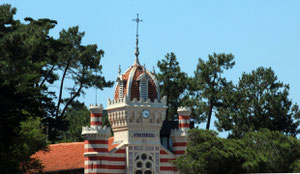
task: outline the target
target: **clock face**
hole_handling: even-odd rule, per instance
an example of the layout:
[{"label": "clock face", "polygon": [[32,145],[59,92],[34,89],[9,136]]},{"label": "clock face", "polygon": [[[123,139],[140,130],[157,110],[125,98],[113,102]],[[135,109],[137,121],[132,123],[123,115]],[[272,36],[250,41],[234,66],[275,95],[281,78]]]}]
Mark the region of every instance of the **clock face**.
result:
[{"label": "clock face", "polygon": [[150,111],[146,109],[145,108],[142,112],[143,119],[144,118],[146,119],[149,118],[150,114]]}]

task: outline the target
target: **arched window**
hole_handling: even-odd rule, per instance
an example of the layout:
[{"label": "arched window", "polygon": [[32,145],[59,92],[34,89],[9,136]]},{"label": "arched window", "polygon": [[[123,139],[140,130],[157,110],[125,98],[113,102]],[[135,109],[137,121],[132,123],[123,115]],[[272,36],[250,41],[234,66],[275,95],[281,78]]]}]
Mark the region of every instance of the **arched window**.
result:
[{"label": "arched window", "polygon": [[143,153],[139,155],[138,155],[135,160],[135,166],[136,168],[135,173],[138,174],[152,174],[153,166],[153,157],[149,154]]}]

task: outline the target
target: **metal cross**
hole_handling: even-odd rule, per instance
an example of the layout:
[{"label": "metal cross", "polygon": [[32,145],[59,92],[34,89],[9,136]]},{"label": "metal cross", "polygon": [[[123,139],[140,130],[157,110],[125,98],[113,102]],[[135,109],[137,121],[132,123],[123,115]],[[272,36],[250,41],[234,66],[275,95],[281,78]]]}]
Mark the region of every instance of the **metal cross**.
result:
[{"label": "metal cross", "polygon": [[143,20],[139,18],[139,14],[137,12],[137,18],[132,20],[136,22],[137,22],[136,36],[138,37],[138,26],[139,22],[143,22]]}]

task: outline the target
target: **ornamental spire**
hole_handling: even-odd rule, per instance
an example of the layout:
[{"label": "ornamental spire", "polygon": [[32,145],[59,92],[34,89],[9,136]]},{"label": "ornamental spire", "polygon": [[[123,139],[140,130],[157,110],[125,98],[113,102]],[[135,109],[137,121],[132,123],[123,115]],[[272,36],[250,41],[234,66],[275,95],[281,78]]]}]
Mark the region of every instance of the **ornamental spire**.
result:
[{"label": "ornamental spire", "polygon": [[139,55],[138,39],[139,34],[138,36],[138,30],[139,22],[143,22],[143,20],[139,18],[139,14],[137,12],[137,18],[132,20],[135,21],[137,23],[136,34],[136,43],[135,54],[136,58],[135,59],[134,64],[140,64],[139,61],[138,57]]},{"label": "ornamental spire", "polygon": [[120,76],[121,73],[121,65],[119,63],[119,67],[118,72]]}]

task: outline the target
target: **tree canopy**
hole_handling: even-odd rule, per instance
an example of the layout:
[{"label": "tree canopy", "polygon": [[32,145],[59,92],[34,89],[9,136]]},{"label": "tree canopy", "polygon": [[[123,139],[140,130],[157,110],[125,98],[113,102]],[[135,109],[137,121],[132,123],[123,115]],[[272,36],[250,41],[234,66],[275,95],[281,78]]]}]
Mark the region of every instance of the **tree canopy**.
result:
[{"label": "tree canopy", "polygon": [[[43,149],[46,145],[46,136],[43,137],[41,130],[39,117],[42,118],[49,116],[54,105],[47,87],[39,85],[41,79],[45,76],[44,71],[48,62],[56,57],[52,54],[56,48],[56,42],[53,38],[48,36],[49,30],[53,28],[56,22],[48,19],[33,20],[29,18],[24,19],[28,24],[23,24],[18,20],[14,20],[13,17],[17,11],[9,5],[1,5],[0,8],[1,15],[0,20],[0,71],[0,103],[1,107],[0,128],[1,133],[0,138],[0,154],[1,172],[8,173],[19,173],[27,169],[28,166],[24,164],[31,164],[29,157],[33,153],[38,150]],[[52,73],[47,80],[47,83],[52,83],[57,78]],[[19,168],[21,162],[27,167]]]},{"label": "tree canopy", "polygon": [[299,131],[299,116],[300,114],[297,103],[293,105],[291,100],[288,98],[289,92],[289,86],[280,82],[272,69],[260,67],[248,74],[244,73],[235,87],[231,88],[230,95],[226,95],[225,98],[224,103],[227,107],[220,108],[220,112],[215,115],[219,119],[216,123],[218,130],[232,131],[231,136],[236,137],[241,137],[250,131],[258,130],[261,128],[266,128],[275,131],[279,131],[288,135],[296,136]]},{"label": "tree canopy", "polygon": [[[71,27],[67,30],[62,30],[59,37],[58,41],[64,45],[60,52],[57,53],[58,59],[56,62],[52,62],[50,71],[61,74],[61,77],[59,79],[60,83],[57,104],[55,107],[55,117],[48,117],[47,121],[46,121],[49,127],[50,140],[55,141],[60,136],[59,132],[63,131],[67,131],[68,125],[69,123],[65,121],[65,113],[69,106],[80,96],[85,94],[84,90],[91,87],[95,87],[102,90],[103,88],[112,86],[114,82],[106,81],[102,75],[102,65],[100,65],[100,61],[104,54],[103,50],[98,50],[97,45],[82,45],[81,42],[85,32],[79,32],[79,27],[77,26],[75,27]],[[64,87],[66,79],[73,82],[73,87],[70,87],[65,90],[64,91],[65,87]],[[63,97],[63,92],[68,92],[68,97]]]},{"label": "tree canopy", "polygon": [[206,61],[200,58],[195,71],[194,76],[190,81],[189,90],[190,94],[187,98],[186,104],[191,106],[192,112],[192,118],[199,122],[206,121],[206,129],[209,129],[210,127],[211,118],[214,112],[218,112],[221,107],[225,107],[224,104],[223,99],[225,95],[229,95],[225,91],[230,87],[232,83],[227,81],[223,75],[224,71],[232,68],[235,64],[234,60],[234,56],[231,54],[225,54],[223,53],[219,54],[213,53],[212,55],[208,55],[208,60]]},{"label": "tree canopy", "polygon": [[82,126],[88,126],[90,123],[90,112],[86,106],[82,103],[78,101],[74,101],[66,111],[65,116],[65,121],[66,119],[69,123],[69,125],[68,130],[62,132],[61,134],[63,135],[62,142],[78,142],[83,141],[83,140],[82,136],[81,138]]},{"label": "tree canopy", "polygon": [[272,173],[289,172],[300,172],[300,141],[293,137],[285,135],[277,131],[270,131],[267,129],[263,129],[259,131],[247,133],[242,139],[229,139],[217,137],[217,133],[213,131],[194,129],[189,131],[188,140],[189,140],[187,150],[185,154],[174,161],[175,164],[180,173],[189,174],[212,174],[223,173],[227,174],[242,173],[267,173],[274,172]]},{"label": "tree canopy", "polygon": [[167,96],[167,106],[168,104],[167,115],[166,120],[172,120],[177,117],[177,108],[181,105],[182,101],[183,94],[187,88],[187,83],[188,77],[186,73],[182,72],[178,62],[176,56],[173,52],[166,54],[165,58],[160,61],[158,61],[157,65],[160,71],[160,72],[156,74],[158,80],[160,85],[160,90],[161,96]]},{"label": "tree canopy", "polygon": [[[81,40],[85,33],[79,31],[79,27],[72,27],[67,30],[60,31],[60,37],[56,39],[49,35],[49,31],[54,28],[57,22],[49,19],[40,19],[36,20],[29,17],[25,18],[25,23],[13,18],[16,13],[16,8],[12,8],[9,4],[0,5],[0,91],[0,103],[1,107],[0,128],[1,133],[0,138],[0,154],[1,172],[5,172],[8,168],[16,170],[7,173],[14,173],[27,172],[24,170],[29,170],[30,166],[20,168],[20,164],[34,164],[28,162],[30,155],[46,146],[46,137],[53,142],[57,141],[62,137],[61,130],[68,130],[69,122],[65,119],[64,114],[71,104],[78,96],[83,95],[86,88],[93,87],[100,89],[107,87],[111,87],[113,83],[110,81],[106,81],[101,72],[102,67],[99,62],[103,56],[104,52],[95,45],[82,45]],[[75,83],[72,88],[67,89],[70,97],[63,98],[64,84],[66,77]],[[50,88],[51,84],[60,80],[60,92],[57,98],[59,102],[56,102],[56,94]],[[32,127],[32,133],[23,131],[25,122],[30,122]],[[48,137],[44,133],[48,131]],[[43,127],[47,127],[47,131]]]}]

